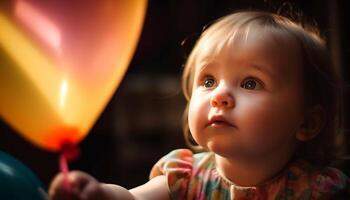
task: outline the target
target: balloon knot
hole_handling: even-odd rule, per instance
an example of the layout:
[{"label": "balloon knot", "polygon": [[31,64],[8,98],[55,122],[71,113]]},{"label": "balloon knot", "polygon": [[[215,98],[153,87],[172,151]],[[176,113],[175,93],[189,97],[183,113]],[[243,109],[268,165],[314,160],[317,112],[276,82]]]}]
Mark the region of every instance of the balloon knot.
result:
[{"label": "balloon knot", "polygon": [[80,154],[80,151],[77,145],[73,143],[69,142],[64,142],[61,147],[61,151],[63,158],[64,156],[67,161],[72,161],[78,158]]}]

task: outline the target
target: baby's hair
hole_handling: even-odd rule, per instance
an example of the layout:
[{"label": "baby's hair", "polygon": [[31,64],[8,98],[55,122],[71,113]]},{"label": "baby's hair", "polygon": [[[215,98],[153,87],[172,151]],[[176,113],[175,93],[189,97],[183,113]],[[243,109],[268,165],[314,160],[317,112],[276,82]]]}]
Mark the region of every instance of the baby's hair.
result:
[{"label": "baby's hair", "polygon": [[320,167],[330,164],[336,157],[336,137],[342,130],[343,123],[341,109],[342,90],[339,76],[332,64],[325,41],[320,35],[318,28],[313,25],[307,25],[305,22],[299,23],[281,15],[260,11],[240,11],[221,18],[205,29],[197,41],[185,64],[182,79],[182,87],[184,95],[187,100],[187,104],[183,118],[183,129],[186,142],[193,150],[199,151],[204,149],[197,145],[192,137],[188,127],[188,107],[192,92],[194,72],[198,56],[204,53],[207,55],[214,55],[218,53],[227,46],[231,45],[235,38],[239,35],[244,37],[253,29],[256,31],[268,31],[274,36],[277,41],[281,38],[291,38],[298,42],[303,56],[303,60],[305,101],[306,108],[310,108],[314,106],[321,106],[324,110],[323,123],[322,128],[316,137],[308,141],[300,143],[294,156],[300,158],[307,160]]}]

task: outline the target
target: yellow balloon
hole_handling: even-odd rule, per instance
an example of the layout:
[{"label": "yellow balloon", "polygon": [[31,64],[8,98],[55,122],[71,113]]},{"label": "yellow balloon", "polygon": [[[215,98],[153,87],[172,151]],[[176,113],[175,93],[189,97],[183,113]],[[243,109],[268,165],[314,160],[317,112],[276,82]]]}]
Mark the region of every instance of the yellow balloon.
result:
[{"label": "yellow balloon", "polygon": [[60,0],[43,1],[39,0],[0,1],[0,113],[2,118],[30,142],[42,148],[52,151],[59,151],[65,143],[76,144],[84,138],[97,119],[118,86],[124,75],[135,50],[142,27],[147,4],[147,0],[105,0],[101,1],[85,0],[64,1]]}]

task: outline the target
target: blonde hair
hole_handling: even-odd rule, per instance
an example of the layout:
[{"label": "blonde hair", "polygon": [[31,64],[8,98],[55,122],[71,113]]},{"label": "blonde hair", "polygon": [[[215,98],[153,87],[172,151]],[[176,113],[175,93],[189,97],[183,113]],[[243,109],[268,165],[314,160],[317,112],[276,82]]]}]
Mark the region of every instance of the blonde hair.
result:
[{"label": "blonde hair", "polygon": [[309,141],[305,142],[298,146],[295,156],[309,161],[320,166],[328,165],[335,158],[336,142],[336,137],[342,129],[341,96],[340,80],[330,60],[325,41],[321,37],[317,28],[310,26],[306,26],[279,15],[267,12],[253,11],[241,11],[221,18],[204,30],[194,47],[186,62],[183,73],[182,80],[182,86],[184,95],[187,101],[187,105],[183,117],[183,127],[186,143],[193,149],[199,151],[203,149],[194,142],[188,127],[188,107],[192,92],[194,73],[194,69],[196,65],[197,57],[204,53],[207,55],[214,55],[219,52],[226,46],[231,44],[235,37],[245,35],[253,28],[270,31],[276,36],[294,38],[299,44],[303,57],[305,103],[309,107],[316,105],[322,106],[325,112],[325,118],[323,127],[318,135]]}]

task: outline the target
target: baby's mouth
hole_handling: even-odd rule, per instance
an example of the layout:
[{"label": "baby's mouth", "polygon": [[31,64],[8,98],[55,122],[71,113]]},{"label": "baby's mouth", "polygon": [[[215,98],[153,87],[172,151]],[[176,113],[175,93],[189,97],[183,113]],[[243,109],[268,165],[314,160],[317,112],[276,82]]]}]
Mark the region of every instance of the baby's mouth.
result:
[{"label": "baby's mouth", "polygon": [[214,116],[210,118],[209,121],[208,126],[215,127],[220,127],[229,126],[234,127],[234,125],[229,122],[222,116]]}]

